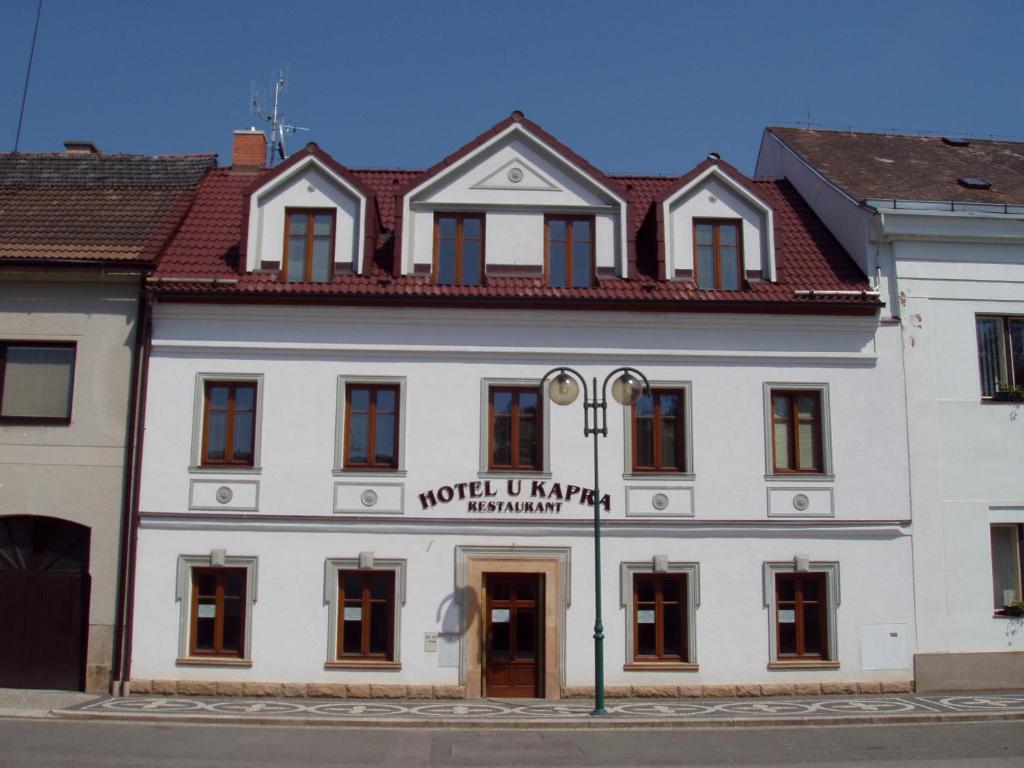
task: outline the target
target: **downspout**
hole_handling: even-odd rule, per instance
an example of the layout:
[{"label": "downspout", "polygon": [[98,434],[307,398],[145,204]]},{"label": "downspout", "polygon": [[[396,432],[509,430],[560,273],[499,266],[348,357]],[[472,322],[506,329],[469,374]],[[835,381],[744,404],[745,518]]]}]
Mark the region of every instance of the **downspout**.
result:
[{"label": "downspout", "polygon": [[134,607],[134,595],[138,533],[138,518],[139,496],[147,384],[151,347],[153,295],[149,289],[142,289],[140,293],[139,325],[136,338],[136,357],[134,367],[129,444],[128,448],[130,464],[125,473],[125,480],[122,561],[123,565],[115,662],[114,695],[128,695],[130,691],[131,660]]}]

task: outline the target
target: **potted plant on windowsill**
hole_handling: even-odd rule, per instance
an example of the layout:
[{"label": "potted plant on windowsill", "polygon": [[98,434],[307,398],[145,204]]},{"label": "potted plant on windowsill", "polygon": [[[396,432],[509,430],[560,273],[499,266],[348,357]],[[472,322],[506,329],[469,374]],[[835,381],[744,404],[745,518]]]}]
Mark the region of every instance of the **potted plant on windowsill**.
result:
[{"label": "potted plant on windowsill", "polygon": [[998,401],[1020,401],[1024,400],[1024,386],[1018,385],[1009,385],[999,384],[993,394],[992,399]]},{"label": "potted plant on windowsill", "polygon": [[1024,600],[1014,600],[1004,605],[997,613],[998,615],[1017,617],[1024,615]]}]

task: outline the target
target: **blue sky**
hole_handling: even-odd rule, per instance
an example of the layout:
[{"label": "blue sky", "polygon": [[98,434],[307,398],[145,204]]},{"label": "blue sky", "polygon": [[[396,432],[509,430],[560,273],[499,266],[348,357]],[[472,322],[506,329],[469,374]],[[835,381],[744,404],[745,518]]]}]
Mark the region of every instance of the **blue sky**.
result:
[{"label": "blue sky", "polygon": [[[252,82],[267,92],[276,66],[288,64],[290,80],[283,107],[290,118],[312,130],[292,140],[294,148],[312,139],[349,167],[427,167],[517,108],[606,172],[681,174],[713,150],[745,171],[751,172],[764,125],[810,121],[825,127],[1024,137],[1020,76],[1024,2],[783,1],[779,2],[685,2],[577,0],[329,2],[45,0],[20,147],[21,151],[58,151],[66,138],[90,138],[104,151],[156,153],[218,152],[228,160],[232,130],[253,122],[248,107]],[[37,0],[7,0],[0,35],[0,151],[12,150]]]}]

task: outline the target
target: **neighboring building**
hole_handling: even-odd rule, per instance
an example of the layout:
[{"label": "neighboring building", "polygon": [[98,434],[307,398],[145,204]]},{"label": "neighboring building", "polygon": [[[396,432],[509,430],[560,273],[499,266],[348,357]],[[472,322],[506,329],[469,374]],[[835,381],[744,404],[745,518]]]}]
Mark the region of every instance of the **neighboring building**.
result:
[{"label": "neighboring building", "polygon": [[[886,304],[882,323],[890,317],[902,327],[909,432],[918,644],[915,666],[919,690],[1024,686],[1024,643],[1021,582],[1024,528],[1024,426],[1020,405],[1024,388],[1024,143],[781,128],[769,128],[763,138],[756,173],[791,182],[867,274],[878,275]],[[877,403],[867,402],[864,408],[873,413]]]},{"label": "neighboring building", "polygon": [[538,381],[551,368],[566,364],[600,380],[618,365],[635,365],[655,389],[632,410],[611,404],[601,450],[605,659],[610,692],[673,693],[688,685],[759,684],[909,684],[914,615],[905,411],[898,325],[880,322],[881,304],[861,270],[787,181],[750,180],[714,156],[681,177],[607,176],[516,112],[427,171],[349,170],[312,144],[271,170],[252,167],[262,155],[262,134],[238,132],[234,166],[209,173],[150,282],[155,294],[142,466],[131,678],[135,691],[541,696],[582,695],[593,685],[593,446],[583,435],[583,406],[557,407],[537,394]]},{"label": "neighboring building", "polygon": [[126,517],[127,463],[130,443],[133,370],[138,357],[137,331],[143,277],[185,212],[201,176],[216,162],[213,157],[151,157],[101,154],[88,142],[68,143],[68,154],[0,154],[0,687],[63,688],[107,692],[111,681],[119,611],[122,520]]}]

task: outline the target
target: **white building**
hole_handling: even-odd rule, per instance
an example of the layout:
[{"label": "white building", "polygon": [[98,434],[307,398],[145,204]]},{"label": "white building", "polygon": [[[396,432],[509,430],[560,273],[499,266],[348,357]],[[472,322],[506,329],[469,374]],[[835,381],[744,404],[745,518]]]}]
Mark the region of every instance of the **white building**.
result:
[{"label": "white building", "polygon": [[882,320],[901,324],[910,446],[918,646],[915,673],[918,690],[1019,687],[1024,683],[1024,636],[1020,608],[1024,521],[1024,427],[1020,407],[1024,362],[1024,143],[772,128],[764,134],[757,169],[760,176],[790,180],[865,272],[879,275],[886,304]]},{"label": "white building", "polygon": [[[862,272],[787,182],[749,180],[713,155],[682,177],[607,177],[517,112],[435,166],[423,172],[348,170],[312,144],[272,170],[234,166],[210,174],[151,282],[156,298],[149,362],[131,676],[133,691],[547,697],[588,695],[593,684],[593,455],[580,402],[562,408],[537,395],[541,376],[564,364],[600,381],[617,366],[632,365],[649,377],[655,395],[626,410],[612,401],[600,446],[606,680],[611,694],[753,691],[872,690],[909,686],[914,612],[900,327],[880,322],[880,303]],[[262,134],[236,135],[236,159],[250,141],[262,145]]]}]

